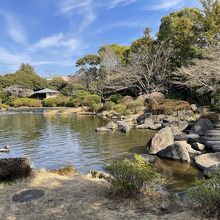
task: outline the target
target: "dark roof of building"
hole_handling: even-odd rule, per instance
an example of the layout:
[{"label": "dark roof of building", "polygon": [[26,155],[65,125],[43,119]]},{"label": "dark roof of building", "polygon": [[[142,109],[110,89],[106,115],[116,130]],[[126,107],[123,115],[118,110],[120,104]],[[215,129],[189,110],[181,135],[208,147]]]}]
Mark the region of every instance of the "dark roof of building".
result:
[{"label": "dark roof of building", "polygon": [[59,93],[59,91],[53,90],[47,88],[34,92],[34,94],[38,94],[47,93]]}]

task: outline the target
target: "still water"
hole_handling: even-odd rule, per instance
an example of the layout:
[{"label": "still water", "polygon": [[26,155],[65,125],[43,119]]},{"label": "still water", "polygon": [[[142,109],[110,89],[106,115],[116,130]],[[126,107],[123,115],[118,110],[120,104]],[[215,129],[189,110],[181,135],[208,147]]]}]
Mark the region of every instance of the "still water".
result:
[{"label": "still water", "polygon": [[[118,132],[96,133],[94,129],[107,123],[101,118],[90,116],[57,116],[53,117],[40,114],[19,113],[0,116],[0,146],[11,145],[11,152],[7,154],[0,152],[0,158],[11,157],[27,157],[31,159],[35,168],[38,169],[42,167],[49,169],[54,169],[71,163],[80,172],[85,173],[91,170],[102,170],[105,164],[109,163],[114,159],[128,157],[134,153],[144,153],[146,144],[152,135],[151,131],[143,130],[133,130],[128,134]],[[195,178],[201,176],[199,172],[191,166],[177,162],[156,158],[155,166],[161,174],[167,178],[170,188],[175,190],[182,189],[190,185]]]}]

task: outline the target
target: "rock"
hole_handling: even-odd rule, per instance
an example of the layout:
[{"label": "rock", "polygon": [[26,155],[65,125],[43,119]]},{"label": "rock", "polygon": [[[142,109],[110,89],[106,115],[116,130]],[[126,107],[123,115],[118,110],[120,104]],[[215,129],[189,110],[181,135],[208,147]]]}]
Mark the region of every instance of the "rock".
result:
[{"label": "rock", "polygon": [[128,104],[130,102],[134,100],[135,99],[131,96],[125,96],[123,97],[121,102],[124,104]]},{"label": "rock", "polygon": [[209,153],[197,156],[194,159],[195,165],[200,169],[206,174],[212,173],[216,171],[220,168],[220,152],[216,153]]},{"label": "rock", "polygon": [[171,128],[170,127],[166,127],[166,128],[161,129],[152,139],[148,145],[149,148],[148,151],[149,154],[156,154],[160,151],[164,149],[169,146],[174,144],[174,139]]},{"label": "rock", "polygon": [[166,123],[171,123],[176,122],[177,118],[172,116],[166,116],[163,118],[163,122]]},{"label": "rock", "polygon": [[151,118],[147,118],[147,120],[146,118],[144,124],[136,126],[137,129],[149,129],[156,130],[162,127],[162,125],[160,124],[155,124],[153,120]]},{"label": "rock", "polygon": [[115,131],[118,129],[118,125],[114,122],[112,121],[108,123],[105,127],[105,128]]},{"label": "rock", "polygon": [[147,162],[151,163],[155,162],[155,160],[154,156],[147,154],[141,154],[141,155],[145,160]]},{"label": "rock", "polygon": [[0,180],[3,181],[9,181],[14,180],[18,178],[22,178],[26,177],[30,175],[32,169],[31,166],[31,162],[26,158],[9,158],[5,159],[0,159]]},{"label": "rock", "polygon": [[198,134],[194,134],[192,133],[190,134],[186,134],[176,135],[175,137],[175,141],[179,141],[186,140],[189,142],[187,143],[194,143],[199,141],[200,140],[200,136]]},{"label": "rock", "polygon": [[119,131],[123,132],[124,133],[128,133],[133,127],[133,123],[124,121],[117,121],[117,123]]},{"label": "rock", "polygon": [[202,153],[199,151],[197,151],[192,148],[190,144],[187,143],[187,141],[175,141],[177,142],[173,143],[181,148],[186,148],[189,154],[192,155],[199,155]]},{"label": "rock", "polygon": [[217,122],[218,120],[219,122],[219,115],[217,113],[213,112],[210,113],[204,114],[199,118],[205,119],[203,118],[205,118],[210,120],[213,124]]},{"label": "rock", "polygon": [[176,126],[171,124],[169,127],[170,127],[174,136],[179,135],[183,134],[182,133],[182,131]]},{"label": "rock", "polygon": [[192,143],[191,145],[193,149],[200,151],[204,151],[205,149],[205,145],[200,143]]},{"label": "rock", "polygon": [[137,117],[137,119],[136,119],[138,124],[143,124],[145,121],[145,119],[150,118],[152,114],[150,113],[145,113]]},{"label": "rock", "polygon": [[170,125],[176,127],[181,131],[183,131],[188,127],[189,123],[188,122],[179,120],[180,121],[176,121],[170,122],[169,126]]},{"label": "rock", "polygon": [[97,129],[96,127],[96,132],[103,132],[110,131],[110,129],[108,129],[105,127],[98,127]]},{"label": "rock", "polygon": [[214,128],[213,125],[213,124],[209,119],[205,118],[203,119],[199,119],[193,127],[191,128],[190,133],[196,133],[200,135],[204,135],[206,131],[211,130]]},{"label": "rock", "polygon": [[158,92],[153,92],[150,94],[148,94],[145,100],[150,103],[153,102],[158,101],[164,99],[165,99],[165,97],[162,93]]},{"label": "rock", "polygon": [[190,157],[187,149],[182,143],[176,142],[176,143],[167,147],[167,148],[160,151],[158,153],[159,156],[164,158],[176,160],[179,160],[183,162],[191,162]]},{"label": "rock", "polygon": [[192,110],[194,112],[198,110],[198,109],[196,105],[197,104],[191,104],[190,106],[190,110]]}]

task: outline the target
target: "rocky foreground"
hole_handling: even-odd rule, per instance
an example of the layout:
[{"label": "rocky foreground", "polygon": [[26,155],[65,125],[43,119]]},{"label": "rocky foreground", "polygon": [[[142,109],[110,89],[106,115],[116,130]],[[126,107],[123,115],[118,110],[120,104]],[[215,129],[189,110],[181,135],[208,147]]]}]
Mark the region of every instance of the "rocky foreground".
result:
[{"label": "rocky foreground", "polygon": [[[195,164],[194,165],[207,175],[216,171],[220,168],[220,122],[218,114],[202,109],[198,109],[195,105],[191,105],[189,110],[177,111],[171,115],[159,114],[153,114],[153,112],[146,112],[143,114],[130,115],[119,120],[117,118],[111,117],[111,121],[105,126],[96,129],[97,132],[104,132],[115,131],[128,132],[132,129],[146,129],[155,130],[155,134],[152,138],[146,145],[146,154],[159,156],[159,157],[174,160],[178,160],[182,162]],[[103,117],[108,117],[108,113],[102,113]]]},{"label": "rocky foreground", "polygon": [[29,178],[25,180],[19,181],[9,185],[5,184],[0,184],[0,213],[1,219],[8,220],[26,220],[49,219],[53,220],[58,219],[62,220],[83,219],[89,220],[98,219],[102,220],[139,219],[153,220],[156,219],[174,219],[179,220],[188,219],[195,220],[200,218],[195,217],[192,212],[188,210],[184,204],[170,198],[169,194],[156,193],[158,194],[150,195],[137,201],[128,200],[122,201],[109,198],[106,193],[108,190],[109,185],[105,180],[101,179],[92,178],[91,175],[82,175],[76,174],[73,176],[63,176],[53,173],[46,172],[44,169],[40,171],[36,172]]}]

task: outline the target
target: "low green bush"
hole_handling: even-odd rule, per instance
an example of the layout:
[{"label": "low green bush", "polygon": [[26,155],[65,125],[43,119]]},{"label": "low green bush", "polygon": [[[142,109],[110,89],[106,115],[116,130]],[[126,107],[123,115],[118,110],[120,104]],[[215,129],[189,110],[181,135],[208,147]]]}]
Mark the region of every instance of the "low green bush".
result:
[{"label": "low green bush", "polygon": [[58,95],[56,98],[56,102],[57,106],[63,106],[63,107],[67,105],[67,104],[70,100],[72,98],[62,95]]},{"label": "low green bush", "polygon": [[116,104],[115,103],[111,101],[108,101],[104,104],[103,109],[107,111],[112,111],[114,108]]},{"label": "low green bush", "polygon": [[9,108],[9,106],[5,104],[0,103],[0,109],[3,110],[8,110]]},{"label": "low green bush", "polygon": [[83,100],[83,105],[87,106],[87,107],[91,108],[92,111],[98,111],[101,107],[101,97],[97,95],[93,94],[89,94],[85,96]]},{"label": "low green bush", "polygon": [[108,100],[115,103],[116,104],[117,104],[121,103],[123,96],[120,94],[114,94],[110,96],[109,95]]},{"label": "low green bush", "polygon": [[122,104],[116,104],[113,108],[113,109],[117,114],[121,116],[126,114],[127,113],[126,109],[127,110],[126,106]]},{"label": "low green bush", "polygon": [[143,101],[135,100],[136,101],[132,101],[128,102],[126,106],[128,111],[132,112],[133,113],[137,113],[141,111],[141,109],[142,111],[144,107],[144,103]]},{"label": "low green bush", "polygon": [[188,190],[187,194],[190,200],[190,204],[193,209],[194,210],[195,210],[200,214],[204,215],[207,217],[216,217],[216,219],[220,219],[220,169],[219,172],[213,175],[212,175],[210,179],[204,179],[196,180],[193,187],[192,187]]},{"label": "low green bush", "polygon": [[48,97],[50,98],[45,98],[43,101],[43,106],[46,107],[57,107],[57,102],[56,97]]},{"label": "low green bush", "polygon": [[26,98],[19,98],[15,100],[12,103],[13,106],[16,107],[41,107],[42,105],[41,101],[36,99]]},{"label": "low green bush", "polygon": [[157,188],[163,185],[164,181],[152,166],[152,165],[145,161],[144,158],[139,155],[135,155],[133,159],[116,160],[110,165],[106,167],[106,170],[113,176],[107,179],[111,184],[111,192],[116,195],[124,197],[132,197],[136,198],[145,193],[150,191],[154,191]]}]

